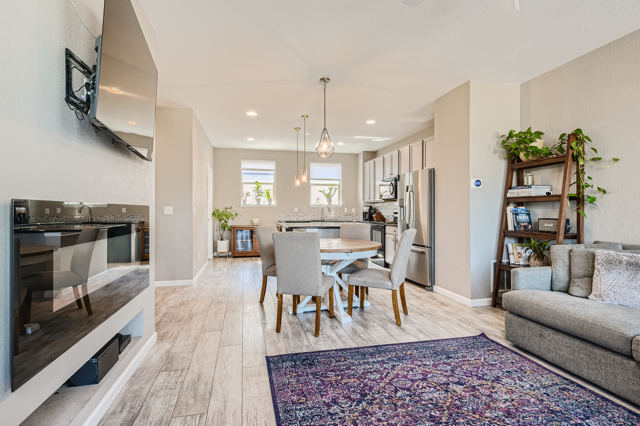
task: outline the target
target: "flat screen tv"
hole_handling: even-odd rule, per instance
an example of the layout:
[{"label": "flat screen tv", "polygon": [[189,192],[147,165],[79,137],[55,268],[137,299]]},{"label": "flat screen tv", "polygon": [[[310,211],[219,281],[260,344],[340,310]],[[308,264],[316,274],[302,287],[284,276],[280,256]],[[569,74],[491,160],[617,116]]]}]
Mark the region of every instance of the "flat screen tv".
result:
[{"label": "flat screen tv", "polygon": [[[116,141],[124,143],[131,152],[145,160],[152,161],[155,121],[158,72],[135,12],[130,0],[105,0],[102,35],[96,38],[97,64],[91,68],[67,48],[66,52],[67,84],[65,100],[81,119],[80,112],[88,117],[91,123],[97,128],[107,133]],[[71,76],[75,69],[84,76],[84,82],[80,83]],[[79,94],[80,88],[85,90]]]}]

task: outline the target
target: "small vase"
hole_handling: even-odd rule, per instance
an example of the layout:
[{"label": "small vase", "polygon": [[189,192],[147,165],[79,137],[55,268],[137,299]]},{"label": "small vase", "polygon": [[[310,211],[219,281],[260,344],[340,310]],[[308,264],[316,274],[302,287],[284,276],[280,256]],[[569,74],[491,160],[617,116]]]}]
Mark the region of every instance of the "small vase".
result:
[{"label": "small vase", "polygon": [[529,266],[532,267],[539,267],[543,266],[544,262],[544,260],[542,260],[535,258],[531,257]]},{"label": "small vase", "polygon": [[267,199],[268,205],[271,205],[273,200],[274,199]]},{"label": "small vase", "polygon": [[256,197],[255,200],[256,200],[256,204],[258,205],[262,204],[261,203],[262,198],[260,198]]},{"label": "small vase", "polygon": [[245,198],[242,200],[242,204],[245,204],[246,206],[247,202],[247,198]]},{"label": "small vase", "polygon": [[251,221],[252,225],[257,226],[259,223],[259,218],[253,218]]},{"label": "small vase", "polygon": [[[530,155],[528,159],[523,155],[525,154],[520,154],[520,159],[524,162],[532,161],[540,159],[540,156],[534,155]],[[544,140],[542,139],[536,139],[536,143],[529,145],[531,146],[535,146],[541,149],[544,145]]]},{"label": "small vase", "polygon": [[328,198],[327,196],[326,200],[326,204],[329,205],[333,204],[332,203],[332,198]]}]

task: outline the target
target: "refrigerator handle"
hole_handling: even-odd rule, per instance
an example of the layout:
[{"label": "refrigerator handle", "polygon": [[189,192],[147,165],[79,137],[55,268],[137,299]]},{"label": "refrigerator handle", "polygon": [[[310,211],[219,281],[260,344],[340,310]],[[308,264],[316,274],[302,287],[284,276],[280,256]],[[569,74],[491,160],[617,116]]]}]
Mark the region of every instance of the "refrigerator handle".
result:
[{"label": "refrigerator handle", "polygon": [[425,248],[413,247],[412,245],[411,250],[412,252],[421,253],[426,253],[426,249]]},{"label": "refrigerator handle", "polygon": [[414,203],[415,199],[413,188],[410,189],[409,196],[408,219],[408,223],[413,227],[415,224],[415,207]]}]

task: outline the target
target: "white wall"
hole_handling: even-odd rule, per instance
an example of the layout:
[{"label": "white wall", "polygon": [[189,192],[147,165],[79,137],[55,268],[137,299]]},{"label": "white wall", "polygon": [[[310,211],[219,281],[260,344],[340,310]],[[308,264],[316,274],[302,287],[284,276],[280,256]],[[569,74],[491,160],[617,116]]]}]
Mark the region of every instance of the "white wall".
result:
[{"label": "white wall", "polygon": [[192,261],[192,275],[195,276],[207,261],[208,247],[208,243],[207,224],[212,212],[207,204],[208,198],[208,167],[214,168],[213,162],[214,158],[213,147],[208,138],[200,122],[194,112],[192,120],[193,124],[193,168],[192,172],[193,186],[193,210],[192,245],[193,258]]},{"label": "white wall", "polygon": [[[637,139],[640,131],[640,31],[636,31],[525,83],[521,87],[521,125],[523,129],[529,126],[544,132],[547,144],[554,144],[560,134],[580,128],[591,137],[602,158],[618,157],[622,160],[611,168],[603,169],[587,166],[587,171],[597,184],[612,193],[599,202],[597,208],[588,207],[586,211],[588,217],[585,221],[585,242],[599,239],[635,243],[640,242],[640,223],[637,219],[640,202],[636,183],[640,175],[640,144]],[[550,166],[547,171],[537,171],[533,174],[542,184],[544,178],[553,185],[560,185],[560,173]],[[553,206],[553,211],[557,211],[557,206]],[[575,213],[572,217],[575,225]]]},{"label": "white wall", "polygon": [[9,241],[10,203],[12,198],[68,200],[154,205],[154,184],[155,164],[144,161],[133,155],[121,145],[113,145],[107,135],[95,133],[87,120],[79,121],[64,103],[65,87],[64,49],[68,47],[89,64],[95,64],[94,38],[85,28],[68,0],[52,0],[45,2],[5,2],[0,17],[0,35],[3,63],[0,71],[0,127],[4,131],[0,148],[0,275],[4,285],[0,286],[0,416],[3,425],[16,425],[48,397],[112,336],[112,332],[127,323],[140,311],[144,309],[144,336],[136,351],[154,334],[154,210],[150,208],[151,242],[151,286],[133,301],[16,392],[10,392],[10,354],[9,345],[11,333],[9,319]]}]

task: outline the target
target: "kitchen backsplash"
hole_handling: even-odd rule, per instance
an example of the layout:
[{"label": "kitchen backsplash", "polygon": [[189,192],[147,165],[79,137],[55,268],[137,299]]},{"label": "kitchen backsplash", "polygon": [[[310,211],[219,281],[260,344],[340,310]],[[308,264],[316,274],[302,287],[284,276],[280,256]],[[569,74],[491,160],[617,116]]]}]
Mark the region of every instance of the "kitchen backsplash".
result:
[{"label": "kitchen backsplash", "polygon": [[[297,221],[311,221],[322,220],[323,216],[320,214],[304,214],[295,213],[291,214],[279,214],[279,221],[283,222],[284,221],[290,222]],[[325,215],[323,219],[334,220],[361,220],[362,216],[356,213],[349,214],[335,214]]]},{"label": "kitchen backsplash", "polygon": [[[88,216],[84,215],[46,215],[42,216],[29,216],[28,221],[30,223],[81,223],[88,222]],[[145,215],[129,215],[123,214],[121,215],[94,215],[90,218],[92,223],[138,223],[145,222]]]}]

